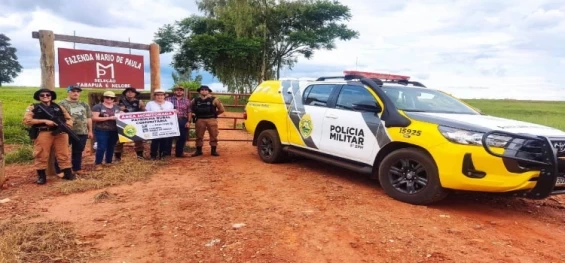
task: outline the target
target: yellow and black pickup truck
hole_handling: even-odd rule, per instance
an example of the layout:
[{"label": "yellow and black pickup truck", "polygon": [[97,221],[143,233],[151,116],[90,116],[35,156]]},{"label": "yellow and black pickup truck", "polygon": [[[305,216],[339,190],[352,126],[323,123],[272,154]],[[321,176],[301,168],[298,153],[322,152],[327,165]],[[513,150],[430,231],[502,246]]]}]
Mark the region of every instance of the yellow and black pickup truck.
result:
[{"label": "yellow and black pickup truck", "polygon": [[283,162],[290,155],[302,156],[370,175],[379,182],[386,193],[393,198],[407,203],[424,205],[433,203],[445,198],[450,191],[455,190],[514,194],[535,199],[542,199],[554,194],[565,194],[565,179],[561,157],[565,157],[565,132],[550,127],[486,115],[474,108],[442,91],[429,88],[418,82],[410,81],[408,76],[349,71],[342,76],[320,77],[314,80],[286,79],[264,81],[257,86],[251,95],[245,109],[245,128],[253,137],[253,142],[262,161],[269,163]]}]

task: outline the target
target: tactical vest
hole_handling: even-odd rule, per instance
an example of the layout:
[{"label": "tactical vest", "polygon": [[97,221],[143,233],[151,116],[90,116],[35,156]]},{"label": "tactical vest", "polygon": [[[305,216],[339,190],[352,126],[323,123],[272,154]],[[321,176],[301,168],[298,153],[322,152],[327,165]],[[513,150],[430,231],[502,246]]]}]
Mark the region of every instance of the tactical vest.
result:
[{"label": "tactical vest", "polygon": [[197,118],[203,119],[210,118],[216,118],[217,116],[217,111],[216,107],[213,102],[215,98],[213,96],[206,99],[201,99],[203,98],[199,97],[195,99],[194,112]]},{"label": "tactical vest", "polygon": [[[65,121],[64,115],[62,110],[60,106],[57,104],[53,102],[48,106],[44,105],[42,106],[48,110],[49,110],[52,115],[59,119],[64,123]],[[45,119],[49,120],[51,119],[48,114],[47,114],[38,106],[39,104],[38,103],[33,105],[34,107],[32,111],[33,113],[33,119]],[[47,126],[44,124],[35,124],[37,125],[33,125],[33,127],[42,127]]]},{"label": "tactical vest", "polygon": [[140,100],[136,99],[130,101],[125,98],[123,99],[127,102],[125,103],[122,102],[122,103],[126,108],[125,112],[137,112],[141,111],[140,104]]}]

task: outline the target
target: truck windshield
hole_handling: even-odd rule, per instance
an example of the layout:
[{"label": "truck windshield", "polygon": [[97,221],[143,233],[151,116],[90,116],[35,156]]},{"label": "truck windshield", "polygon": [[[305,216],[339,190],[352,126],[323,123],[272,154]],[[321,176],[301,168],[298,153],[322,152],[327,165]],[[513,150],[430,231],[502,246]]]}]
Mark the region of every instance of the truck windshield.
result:
[{"label": "truck windshield", "polygon": [[476,115],[481,114],[457,99],[437,90],[433,90],[425,88],[421,88],[390,86],[383,86],[382,89],[393,102],[397,109],[409,112],[420,112],[443,113],[471,114]]}]

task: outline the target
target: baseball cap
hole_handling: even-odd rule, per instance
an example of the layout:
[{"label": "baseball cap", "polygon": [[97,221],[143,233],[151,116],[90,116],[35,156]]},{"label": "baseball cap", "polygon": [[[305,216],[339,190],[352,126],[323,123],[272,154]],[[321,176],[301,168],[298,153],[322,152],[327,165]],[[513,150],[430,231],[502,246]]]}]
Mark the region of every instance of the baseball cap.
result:
[{"label": "baseball cap", "polygon": [[78,87],[80,86],[69,85],[67,89],[67,92],[74,90],[82,91],[82,88]]}]

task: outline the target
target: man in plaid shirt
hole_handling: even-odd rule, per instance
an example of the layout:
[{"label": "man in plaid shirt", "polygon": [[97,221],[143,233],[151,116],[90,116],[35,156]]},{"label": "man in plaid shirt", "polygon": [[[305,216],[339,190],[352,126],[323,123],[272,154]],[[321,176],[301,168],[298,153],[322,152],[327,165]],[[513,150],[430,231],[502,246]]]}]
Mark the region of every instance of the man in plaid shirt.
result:
[{"label": "man in plaid shirt", "polygon": [[180,86],[175,86],[173,89],[173,96],[168,97],[166,100],[170,101],[174,105],[174,109],[177,111],[178,121],[180,132],[180,136],[176,138],[175,153],[175,157],[181,158],[186,157],[184,154],[184,147],[186,143],[187,137],[187,131],[190,125],[188,121],[188,117],[191,112],[191,108],[190,101],[184,97],[184,88]]}]

